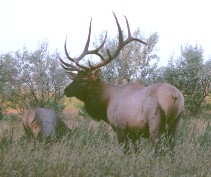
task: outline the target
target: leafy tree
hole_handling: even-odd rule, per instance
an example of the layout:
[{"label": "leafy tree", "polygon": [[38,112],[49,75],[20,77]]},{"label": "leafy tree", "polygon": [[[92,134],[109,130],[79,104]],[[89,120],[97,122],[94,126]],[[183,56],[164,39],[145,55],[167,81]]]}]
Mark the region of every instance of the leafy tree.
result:
[{"label": "leafy tree", "polygon": [[197,46],[188,45],[183,48],[181,46],[181,56],[176,59],[172,57],[170,61],[163,74],[164,79],[165,81],[170,83],[177,87],[177,88],[183,92],[185,99],[185,103],[187,111],[194,115],[195,115],[199,112],[202,105],[205,99],[205,98],[210,92],[211,84],[210,86],[211,80],[211,75],[209,71],[210,67],[208,63],[204,63],[203,52],[202,48]]},{"label": "leafy tree", "polygon": [[[103,68],[103,79],[111,83],[119,84],[123,82],[125,80],[129,81],[134,79],[144,83],[148,84],[153,82],[153,79],[156,74],[157,64],[159,60],[159,58],[157,54],[156,53],[156,49],[155,47],[157,43],[159,38],[157,33],[153,33],[144,41],[147,41],[148,45],[144,45],[137,42],[132,42],[125,46],[121,52],[113,61]],[[108,48],[112,52],[115,50],[118,43],[118,37],[114,39],[107,39],[105,47],[102,49],[102,53],[106,58],[107,56],[106,49]],[[139,28],[134,32],[133,36],[137,38],[143,39],[143,34],[142,36],[141,32]],[[100,41],[102,41],[102,35]],[[95,42],[94,44],[96,46],[97,46]]]},{"label": "leafy tree", "polygon": [[14,81],[16,80],[13,77],[13,75],[17,75],[18,74],[16,68],[14,67],[16,63],[12,58],[12,53],[2,54],[0,57],[0,117],[3,117],[3,111],[5,111],[7,107],[8,102],[5,98],[5,94],[8,89],[7,84],[8,84],[10,79]]},{"label": "leafy tree", "polygon": [[58,53],[49,54],[48,49],[48,42],[42,42],[38,47],[38,49],[30,53],[25,47],[22,51],[11,52],[0,56],[1,62],[1,76],[0,80],[1,84],[1,99],[7,106],[17,110],[21,112],[25,109],[32,107],[43,107],[52,108],[57,111],[61,111],[64,105],[62,101],[63,95],[63,89],[65,85],[65,75],[62,68],[61,70],[60,65],[58,57]]}]

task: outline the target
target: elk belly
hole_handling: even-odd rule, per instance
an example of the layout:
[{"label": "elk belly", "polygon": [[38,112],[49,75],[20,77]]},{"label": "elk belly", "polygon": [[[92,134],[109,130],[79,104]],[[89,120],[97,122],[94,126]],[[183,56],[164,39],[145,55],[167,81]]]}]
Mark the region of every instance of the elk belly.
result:
[{"label": "elk belly", "polygon": [[145,128],[147,124],[147,120],[145,119],[143,120],[139,118],[129,118],[131,117],[127,118],[127,128],[130,129],[137,130],[141,130]]},{"label": "elk belly", "polygon": [[[147,124],[147,120],[144,115],[142,109],[143,111],[142,105],[138,104],[133,104],[137,102],[133,100],[121,104],[111,105],[108,109],[108,120],[110,124],[114,127],[122,129],[127,129],[125,128],[134,129],[138,129],[140,130],[145,128]],[[135,106],[132,106],[133,105]]]}]

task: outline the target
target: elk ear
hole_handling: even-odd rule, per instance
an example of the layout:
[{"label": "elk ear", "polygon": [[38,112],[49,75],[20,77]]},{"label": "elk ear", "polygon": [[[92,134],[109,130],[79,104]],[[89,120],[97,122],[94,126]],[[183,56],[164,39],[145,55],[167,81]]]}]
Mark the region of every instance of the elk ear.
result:
[{"label": "elk ear", "polygon": [[101,74],[101,70],[99,69],[95,71],[94,70],[93,76],[94,80],[98,79],[99,78]]},{"label": "elk ear", "polygon": [[71,72],[65,72],[68,77],[72,80],[76,77],[76,74]]}]

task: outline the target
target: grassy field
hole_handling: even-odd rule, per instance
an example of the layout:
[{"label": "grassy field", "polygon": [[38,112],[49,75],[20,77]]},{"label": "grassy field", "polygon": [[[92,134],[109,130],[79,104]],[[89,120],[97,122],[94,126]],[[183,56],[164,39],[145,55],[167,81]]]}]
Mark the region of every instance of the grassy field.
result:
[{"label": "grassy field", "polygon": [[116,136],[109,126],[102,122],[96,122],[92,120],[85,114],[78,111],[79,109],[72,107],[64,112],[64,121],[72,130],[72,134],[64,137],[60,140],[48,144],[31,141],[21,138],[24,134],[20,120],[14,115],[9,115],[0,121],[0,176],[5,177],[9,176],[14,177],[18,176],[27,177],[41,176],[48,177],[102,177],[178,177],[207,177],[211,176],[211,130],[208,124],[211,124],[211,113],[207,111],[196,117],[192,117],[184,116],[180,124],[179,135],[174,154],[170,153],[167,149],[163,155],[153,155],[153,149],[149,141],[144,139],[140,143],[140,148],[138,153],[130,153],[126,155],[123,152],[122,147],[118,144]]}]

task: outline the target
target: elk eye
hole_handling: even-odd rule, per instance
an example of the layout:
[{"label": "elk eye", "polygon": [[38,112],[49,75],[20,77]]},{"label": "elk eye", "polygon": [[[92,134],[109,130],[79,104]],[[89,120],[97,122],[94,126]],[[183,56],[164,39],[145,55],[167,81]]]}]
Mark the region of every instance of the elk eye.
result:
[{"label": "elk eye", "polygon": [[83,78],[82,80],[81,78],[80,85],[82,86],[87,85],[88,81],[88,78]]}]

